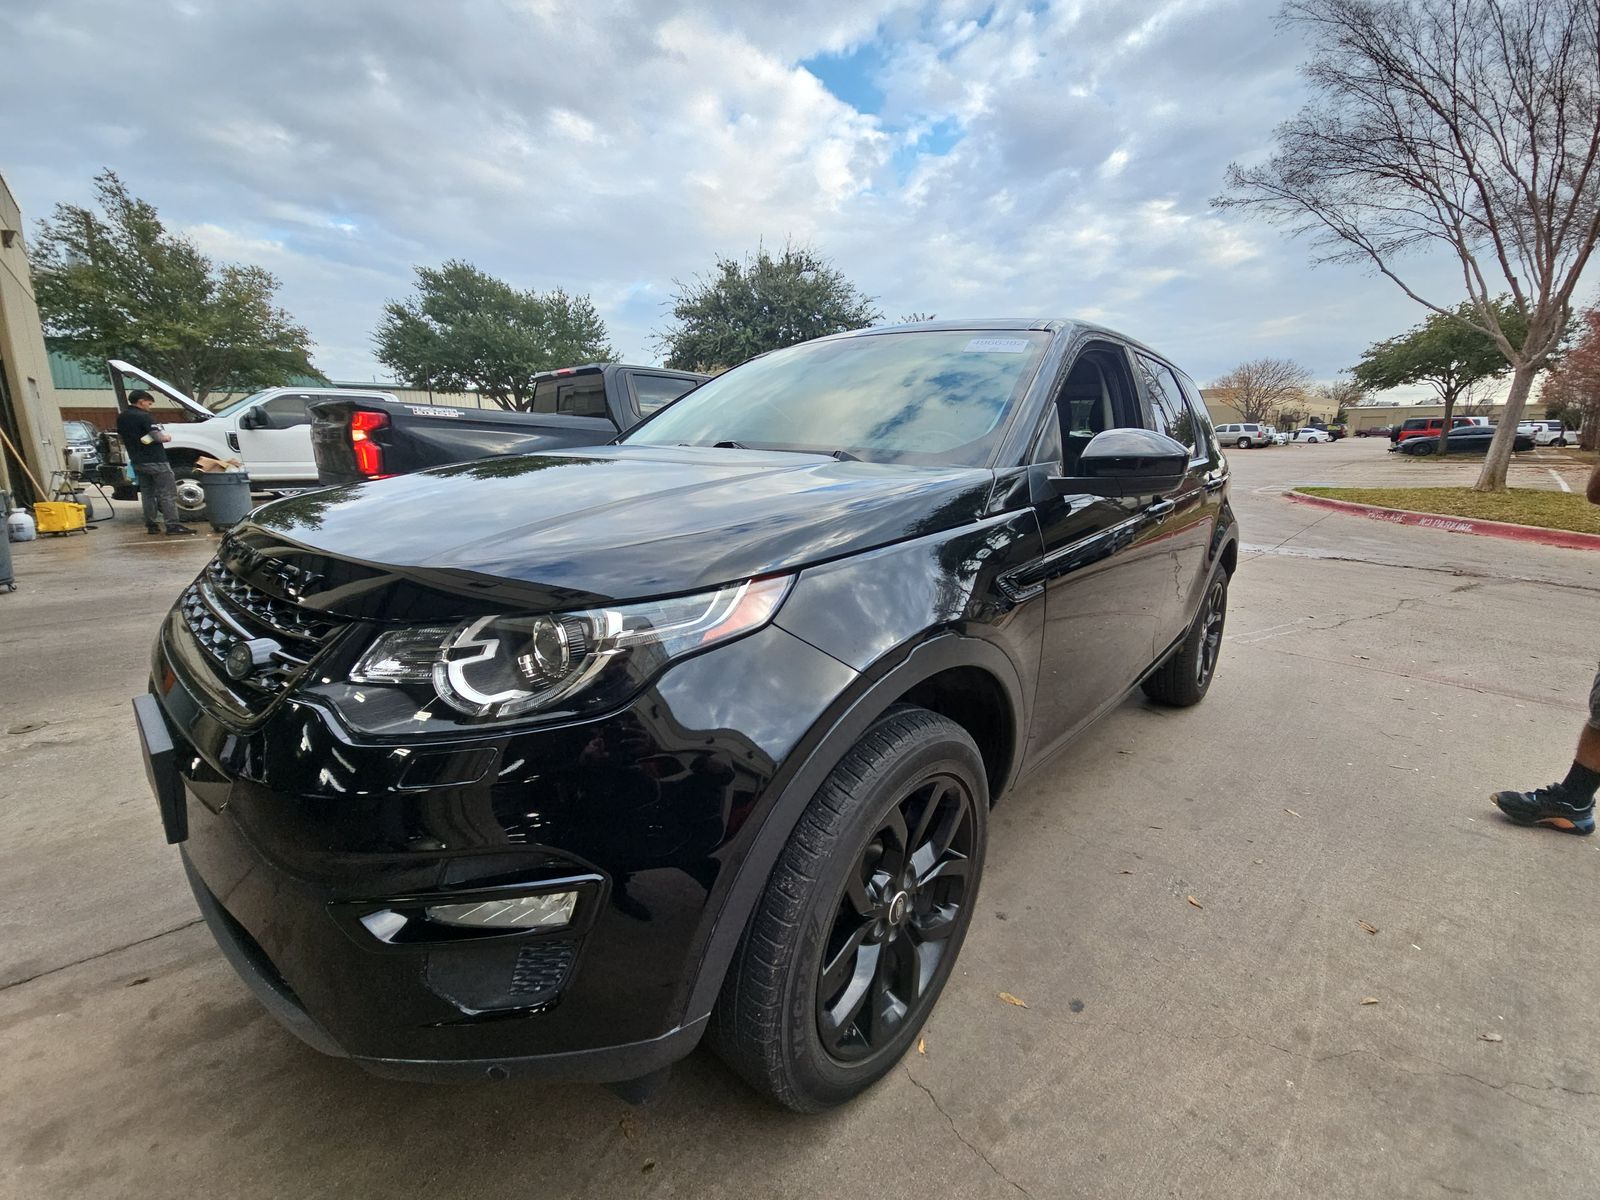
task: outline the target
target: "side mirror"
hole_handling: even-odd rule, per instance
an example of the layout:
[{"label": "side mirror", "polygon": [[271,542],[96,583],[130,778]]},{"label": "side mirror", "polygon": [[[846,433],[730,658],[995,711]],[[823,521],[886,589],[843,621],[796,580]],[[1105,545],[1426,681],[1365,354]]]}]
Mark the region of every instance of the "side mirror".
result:
[{"label": "side mirror", "polygon": [[1140,428],[1116,428],[1097,433],[1082,450],[1075,476],[1053,476],[1049,482],[1058,495],[1086,494],[1113,498],[1166,493],[1181,485],[1191,457],[1187,448],[1172,438],[1160,433]]},{"label": "side mirror", "polygon": [[252,430],[264,428],[268,425],[267,415],[260,408],[250,408],[240,415],[238,424],[241,429]]}]

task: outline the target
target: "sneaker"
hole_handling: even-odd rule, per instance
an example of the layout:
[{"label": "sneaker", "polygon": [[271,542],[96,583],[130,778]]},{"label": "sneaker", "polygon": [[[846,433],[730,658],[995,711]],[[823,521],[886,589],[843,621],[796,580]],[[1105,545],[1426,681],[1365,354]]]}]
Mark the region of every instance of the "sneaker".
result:
[{"label": "sneaker", "polygon": [[165,530],[166,535],[173,536],[194,535],[197,531],[181,524],[167,526]]},{"label": "sneaker", "polygon": [[162,528],[159,524],[153,523],[146,523],[146,530],[148,535],[158,535],[163,532]]},{"label": "sneaker", "polygon": [[1576,806],[1563,799],[1558,787],[1552,786],[1530,792],[1500,791],[1493,794],[1491,800],[1512,822],[1524,825],[1543,825],[1566,832],[1579,835],[1590,835],[1595,829],[1594,808],[1592,803],[1584,806]]}]

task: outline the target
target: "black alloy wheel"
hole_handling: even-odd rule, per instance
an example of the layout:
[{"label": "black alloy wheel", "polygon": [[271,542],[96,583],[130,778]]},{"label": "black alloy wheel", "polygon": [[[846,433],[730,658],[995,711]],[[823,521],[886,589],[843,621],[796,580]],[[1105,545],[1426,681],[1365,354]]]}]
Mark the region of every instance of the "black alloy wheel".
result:
[{"label": "black alloy wheel", "polygon": [[1161,666],[1142,682],[1142,689],[1153,702],[1170,707],[1190,707],[1204,698],[1214,678],[1222,644],[1225,625],[1229,575],[1219,567],[1207,585],[1201,604],[1182,642]]},{"label": "black alloy wheel", "polygon": [[860,1061],[890,1044],[908,1022],[920,1025],[932,998],[931,986],[969,896],[969,874],[977,836],[973,793],[960,778],[944,773],[919,783],[886,813],[847,875],[820,965],[816,999],[817,1030],[827,1052],[840,1062]]},{"label": "black alloy wheel", "polygon": [[1227,575],[1219,573],[1212,583],[1201,611],[1199,652],[1196,658],[1196,684],[1202,692],[1208,687],[1219,657],[1225,623]]},{"label": "black alloy wheel", "polygon": [[760,1092],[793,1111],[816,1112],[849,1100],[889,1072],[912,1045],[953,969],[978,895],[986,841],[989,792],[982,756],[967,731],[946,717],[913,706],[896,706],[878,720],[842,758],[801,814],[735,951],[706,1037],[718,1054]]}]

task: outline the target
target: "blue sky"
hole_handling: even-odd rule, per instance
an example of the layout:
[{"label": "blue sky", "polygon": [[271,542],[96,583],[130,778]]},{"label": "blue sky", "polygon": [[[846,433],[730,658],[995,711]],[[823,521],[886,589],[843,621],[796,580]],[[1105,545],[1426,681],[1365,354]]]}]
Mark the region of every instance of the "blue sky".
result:
[{"label": "blue sky", "polygon": [[[1162,347],[1203,381],[1259,354],[1292,356],[1326,379],[1423,315],[1390,284],[1352,267],[1310,267],[1307,247],[1210,205],[1229,162],[1264,155],[1274,126],[1302,104],[1301,45],[1272,22],[1273,6],[1229,0],[1169,0],[1163,3],[797,0],[782,7],[555,0],[449,7],[378,0],[283,0],[253,7],[212,0],[11,0],[0,12],[0,40],[21,48],[0,77],[0,166],[30,218],[89,198],[92,174],[107,165],[215,257],[264,265],[282,279],[281,301],[315,336],[319,366],[338,379],[383,377],[369,342],[384,301],[407,294],[414,266],[461,257],[520,286],[590,293],[626,358],[653,362],[675,283],[710,269],[716,258],[796,239],[828,256],[890,316],[1083,315]],[[1449,262],[1414,262],[1407,269],[1445,303],[1461,293]],[[138,69],[114,70],[107,46]]]}]

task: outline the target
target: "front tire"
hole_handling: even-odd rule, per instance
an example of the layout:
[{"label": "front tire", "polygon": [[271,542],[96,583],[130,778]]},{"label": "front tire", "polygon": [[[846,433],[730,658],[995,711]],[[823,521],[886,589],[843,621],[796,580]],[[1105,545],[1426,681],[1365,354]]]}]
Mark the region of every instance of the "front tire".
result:
[{"label": "front tire", "polygon": [[817,1112],[851,1099],[889,1072],[912,1044],[950,975],[973,912],[984,858],[989,795],[981,754],[965,730],[946,718],[921,708],[897,708],[876,723],[842,759],[810,802],[783,850],[739,944],[712,1019],[708,1040],[720,1056],[758,1091],[795,1112]]},{"label": "front tire", "polygon": [[1226,614],[1228,579],[1226,571],[1219,570],[1210,582],[1199,610],[1178,650],[1141,684],[1143,691],[1155,703],[1170,707],[1187,707],[1198,703],[1206,694],[1213,678],[1220,652]]}]

